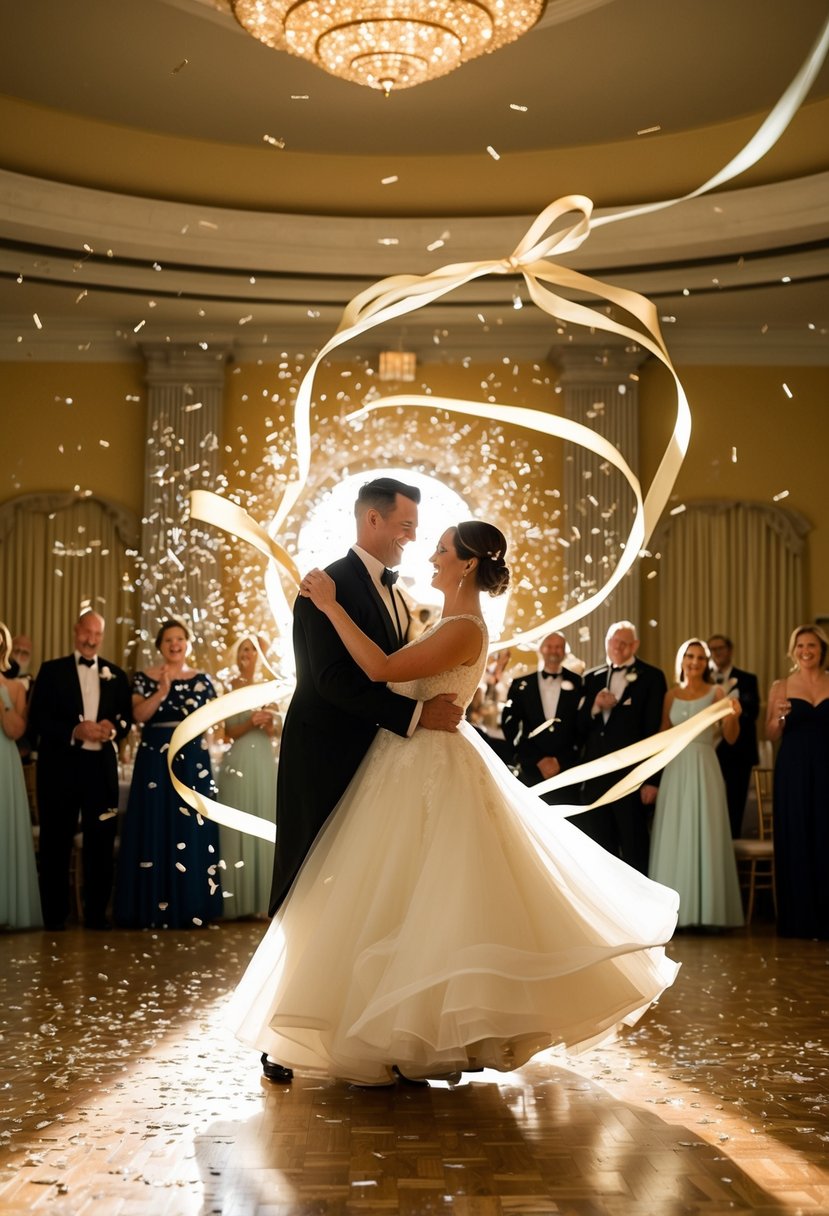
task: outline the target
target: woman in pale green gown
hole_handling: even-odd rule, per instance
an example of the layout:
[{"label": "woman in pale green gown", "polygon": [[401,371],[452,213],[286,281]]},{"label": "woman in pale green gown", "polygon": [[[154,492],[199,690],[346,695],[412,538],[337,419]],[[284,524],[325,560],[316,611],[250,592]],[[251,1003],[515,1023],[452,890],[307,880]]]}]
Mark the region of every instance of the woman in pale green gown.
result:
[{"label": "woman in pale green gown", "polygon": [[[678,927],[728,928],[743,925],[743,909],[729,824],[725,787],[715,750],[718,726],[703,731],[663,769],[656,805],[650,849],[649,877],[680,893]],[[676,664],[678,684],[665,695],[662,730],[688,719],[727,695],[723,687],[711,684],[710,656],[705,642],[691,638],[678,649]],[[739,701],[734,701],[734,714],[721,720],[722,735],[726,743],[733,743],[739,733]]]},{"label": "woman in pale green gown", "polygon": [[[271,820],[275,818],[277,741],[282,728],[277,706],[268,706],[233,716],[225,721],[225,735],[232,743],[224,757],[219,777],[219,800],[229,806]],[[220,832],[220,857],[225,867],[222,872],[225,917],[267,917],[273,873],[273,844],[221,825]],[[248,635],[239,642],[236,652],[238,675],[230,682],[233,690],[255,683],[259,652],[256,642]]]},{"label": "woman in pale green gown", "polygon": [[11,637],[7,626],[0,621],[0,753],[0,928],[18,929],[42,927],[41,907],[35,859],[31,819],[21,759],[16,744],[26,728],[26,701],[24,685],[18,680],[7,678],[1,673],[10,666]]}]

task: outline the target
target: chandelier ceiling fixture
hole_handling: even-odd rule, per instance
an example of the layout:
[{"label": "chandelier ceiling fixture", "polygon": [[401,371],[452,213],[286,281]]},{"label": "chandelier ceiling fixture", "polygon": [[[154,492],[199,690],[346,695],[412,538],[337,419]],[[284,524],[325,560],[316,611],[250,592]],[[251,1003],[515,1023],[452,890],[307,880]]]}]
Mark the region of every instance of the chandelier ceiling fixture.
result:
[{"label": "chandelier ceiling fixture", "polygon": [[333,75],[389,94],[443,76],[472,59],[495,50],[519,38],[538,22],[547,0],[294,0],[231,0],[235,17],[246,31],[269,46],[306,59]]}]

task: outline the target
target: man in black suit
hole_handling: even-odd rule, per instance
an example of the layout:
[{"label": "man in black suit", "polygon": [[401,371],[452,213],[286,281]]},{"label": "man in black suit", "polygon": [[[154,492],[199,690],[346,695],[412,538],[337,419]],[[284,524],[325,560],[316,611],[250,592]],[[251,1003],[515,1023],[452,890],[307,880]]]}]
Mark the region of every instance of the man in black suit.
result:
[{"label": "man in black suit", "polygon": [[68,911],[68,878],[70,857],[80,814],[83,837],[83,898],[85,927],[95,929],[110,928],[106,913],[111,892],[118,803],[117,745],[128,733],[132,720],[129,683],[123,670],[98,655],[105,627],[104,618],[88,610],[74,624],[75,653],[43,663],[34,682],[29,717],[31,734],[37,750],[37,797],[40,826],[39,850],[41,900],[45,926],[52,930],[64,929]]},{"label": "man in black suit", "polygon": [[[561,666],[569,648],[562,633],[551,633],[543,639],[538,648],[541,664],[536,673],[514,679],[511,684],[501,718],[503,732],[511,747],[520,778],[527,786],[532,786],[574,766],[578,760],[578,740],[577,719],[582,687],[581,677]],[[576,797],[573,790],[566,788],[541,795],[551,805],[570,802]]]},{"label": "man in black suit", "polygon": [[[284,720],[277,780],[276,845],[270,907],[271,916],[279,909],[319,831],[348,786],[380,726],[408,737],[416,727],[455,731],[462,715],[450,693],[421,703],[389,691],[385,684],[371,682],[349,655],[326,616],[315,608],[310,599],[298,597],[294,606],[293,642],[296,665],[296,686]],[[347,554],[326,568],[336,585],[337,600],[368,636],[390,654],[407,640],[410,614],[394,583],[405,545],[416,537],[420,490],[391,478],[379,478],[361,487],[355,506],[357,541]],[[291,1080],[291,1071],[262,1056],[264,1075],[275,1082]]]},{"label": "man in black suit", "polygon": [[713,635],[708,641],[711,658],[711,669],[714,682],[735,690],[740,702],[739,735],[732,745],[722,738],[717,747],[717,754],[726,787],[729,816],[732,838],[740,837],[752,768],[759,762],[756,726],[760,701],[757,675],[732,666],[733,641],[724,635]]},{"label": "man in black suit", "polygon": [[[607,663],[588,672],[584,678],[584,697],[580,711],[580,732],[585,744],[583,760],[587,762],[649,737],[660,729],[667,686],[662,671],[636,657],[639,643],[635,626],[629,621],[620,621],[610,626],[606,636]],[[575,816],[573,821],[602,846],[646,875],[648,869],[650,808],[656,800],[657,785],[649,782],[633,793],[610,804]],[[622,770],[585,782],[582,788],[582,803],[591,803],[618,781],[627,770]]]}]

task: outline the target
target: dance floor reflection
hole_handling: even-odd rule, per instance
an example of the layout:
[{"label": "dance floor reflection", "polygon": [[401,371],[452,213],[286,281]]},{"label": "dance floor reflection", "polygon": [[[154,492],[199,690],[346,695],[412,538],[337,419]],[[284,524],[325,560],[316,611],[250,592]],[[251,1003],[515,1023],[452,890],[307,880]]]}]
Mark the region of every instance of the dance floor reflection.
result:
[{"label": "dance floor reflection", "polygon": [[2,1010],[0,1014],[0,1213],[259,1216],[385,1212],[411,1214],[570,1213],[576,1216],[748,1212],[829,1212],[829,1063],[825,1033],[829,1004],[829,951],[824,943],[779,940],[769,924],[722,936],[678,936],[669,951],[684,964],[676,984],[633,1032],[617,1043],[576,1057],[547,1052],[514,1074],[471,1074],[459,1085],[367,1091],[332,1082],[299,1078],[291,1086],[275,1087],[260,1079],[258,1059],[224,1032],[218,1013],[263,931],[260,924],[230,924],[209,930],[175,933],[30,933],[0,935]]}]

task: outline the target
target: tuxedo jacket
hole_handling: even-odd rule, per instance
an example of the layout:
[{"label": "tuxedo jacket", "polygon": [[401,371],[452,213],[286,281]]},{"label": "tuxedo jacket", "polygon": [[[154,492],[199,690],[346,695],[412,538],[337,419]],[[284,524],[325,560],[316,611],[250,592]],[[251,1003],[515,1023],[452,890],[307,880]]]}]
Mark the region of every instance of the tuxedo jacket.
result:
[{"label": "tuxedo jacket", "polygon": [[563,771],[576,764],[579,756],[578,710],[582,695],[582,681],[580,676],[564,669],[560,678],[562,685],[556,712],[556,721],[531,738],[532,732],[546,721],[539,686],[539,676],[537,672],[513,679],[501,716],[501,726],[505,737],[511,745],[521,778],[527,785],[534,785],[543,779],[536,764],[544,757],[555,757]]},{"label": "tuxedo jacket", "polygon": [[[327,617],[307,598],[298,597],[294,606],[293,642],[296,668],[296,686],[284,720],[277,777],[276,845],[270,911],[273,915],[285,897],[316,836],[341,797],[381,726],[405,737],[417,702],[390,691],[385,684],[372,682],[353,661]],[[326,569],[336,584],[338,601],[353,620],[388,655],[401,645],[389,612],[361,558],[352,551]],[[396,597],[404,629],[408,626],[408,615],[401,596]]]},{"label": "tuxedo jacket", "polygon": [[[610,671],[606,664],[593,669],[585,675],[583,690],[584,699],[579,713],[580,732],[584,743],[583,761],[587,762],[655,734],[660,730],[667,685],[663,671],[635,657],[624,693],[605,721],[601,712],[591,717],[591,709],[597,693],[608,686]],[[587,802],[592,801],[616,782],[626,770],[621,770],[585,783],[584,795]]]},{"label": "tuxedo jacket", "polygon": [[756,728],[760,702],[759,690],[757,676],[732,666],[730,678],[736,680],[736,689],[739,693],[741,712],[738,737],[732,745],[721,739],[717,749],[721,762],[733,761],[739,768],[750,768],[759,763],[759,757]]},{"label": "tuxedo jacket", "polygon": [[[37,753],[38,796],[41,802],[58,802],[65,796],[67,777],[79,744],[72,741],[73,728],[84,718],[82,693],[74,654],[43,662],[33,685],[29,713],[29,733]],[[98,657],[100,691],[97,721],[110,720],[116,729],[115,741],[102,744],[101,750],[90,754],[99,757],[105,779],[108,806],[118,806],[118,743],[127,735],[132,723],[131,693],[126,673],[108,660]]]}]

